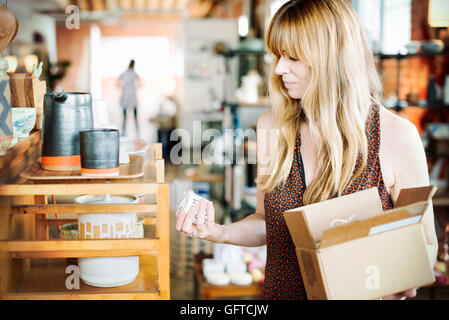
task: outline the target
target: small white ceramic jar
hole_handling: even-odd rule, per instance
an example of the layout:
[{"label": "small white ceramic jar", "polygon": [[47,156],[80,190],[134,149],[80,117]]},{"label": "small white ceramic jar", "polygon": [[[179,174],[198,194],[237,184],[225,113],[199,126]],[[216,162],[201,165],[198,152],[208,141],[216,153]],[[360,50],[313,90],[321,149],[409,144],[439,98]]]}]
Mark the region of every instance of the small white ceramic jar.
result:
[{"label": "small white ceramic jar", "polygon": [[[109,257],[87,258],[79,258],[78,263],[81,280],[88,285],[99,287],[114,287],[124,285],[130,283],[135,280],[139,272],[139,256],[132,256],[130,257]],[[81,214],[78,216],[79,222],[79,233],[80,239],[130,238],[137,238],[137,217],[134,211],[129,213]],[[79,204],[125,204],[138,203],[138,197],[129,195],[125,196],[93,195],[86,195],[75,198],[75,202]]]}]

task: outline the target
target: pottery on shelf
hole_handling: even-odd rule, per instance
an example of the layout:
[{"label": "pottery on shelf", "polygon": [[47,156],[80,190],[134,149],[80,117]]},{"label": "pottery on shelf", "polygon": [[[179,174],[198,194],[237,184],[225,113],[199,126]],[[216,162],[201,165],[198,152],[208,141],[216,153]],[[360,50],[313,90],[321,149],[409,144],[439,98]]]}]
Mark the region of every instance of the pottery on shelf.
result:
[{"label": "pottery on shelf", "polygon": [[[83,282],[89,285],[99,287],[112,287],[121,286],[130,283],[135,280],[139,272],[139,256],[130,256],[128,257],[110,257],[88,258],[78,258],[78,264],[80,271],[80,277]],[[134,238],[138,238],[137,221],[137,216],[134,211],[129,213],[82,214],[78,215],[79,233],[80,239]],[[79,204],[116,204],[120,203],[125,204],[138,203],[138,196],[85,195],[76,198],[75,202]]]},{"label": "pottery on shelf", "polygon": [[421,46],[421,43],[418,41],[412,41],[405,45],[406,50],[407,49],[407,54],[414,54],[418,52]]},{"label": "pottery on shelf", "polygon": [[44,101],[44,113],[41,166],[43,170],[60,171],[72,171],[81,169],[80,145],[79,140],[79,131],[93,128],[92,98],[90,93],[62,92],[53,92],[45,94]]},{"label": "pottery on shelf", "polygon": [[0,155],[5,154],[7,150],[10,146],[13,138],[13,131],[11,109],[11,101],[10,80],[6,72],[8,68],[8,64],[7,60],[0,57],[0,118]]},{"label": "pottery on shelf", "polygon": [[36,119],[36,109],[32,108],[12,108],[11,111],[12,115],[13,131],[13,137],[12,145],[16,144],[19,138],[25,138],[29,136],[29,134],[35,125]]},{"label": "pottery on shelf", "polygon": [[444,49],[444,42],[441,40],[430,40],[432,41],[427,41],[422,43],[421,48],[423,52],[428,53],[439,53],[443,51]]},{"label": "pottery on shelf", "polygon": [[119,176],[119,141],[120,135],[118,130],[114,129],[91,129],[79,131],[81,162],[81,174],[84,176]]}]

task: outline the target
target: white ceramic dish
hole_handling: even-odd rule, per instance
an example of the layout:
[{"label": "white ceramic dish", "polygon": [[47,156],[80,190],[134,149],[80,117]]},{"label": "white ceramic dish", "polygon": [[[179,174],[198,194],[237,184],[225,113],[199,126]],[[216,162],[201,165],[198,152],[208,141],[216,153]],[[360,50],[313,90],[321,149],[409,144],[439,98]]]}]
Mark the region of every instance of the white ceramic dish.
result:
[{"label": "white ceramic dish", "polygon": [[226,285],[230,283],[230,276],[225,273],[213,273],[215,274],[211,274],[206,277],[206,281],[211,284],[216,285]]},{"label": "white ceramic dish", "polygon": [[421,46],[421,43],[417,41],[412,41],[405,45],[405,47],[407,50],[408,54],[413,54],[417,53]]},{"label": "white ceramic dish", "polygon": [[230,279],[231,283],[238,285],[248,285],[252,283],[253,282],[253,278],[251,274],[247,272],[242,272],[244,273],[237,273],[230,275]]},{"label": "white ceramic dish", "polygon": [[129,163],[129,155],[138,155],[144,157],[144,166],[149,161],[149,157],[147,152],[149,145],[145,140],[141,139],[133,139],[125,137],[120,137],[120,156],[119,163]]},{"label": "white ceramic dish", "polygon": [[[83,282],[89,285],[99,287],[114,287],[124,285],[134,281],[139,272],[139,256],[133,256],[131,257],[112,257],[90,258],[79,258],[78,263],[80,270],[80,277]],[[79,231],[80,239],[124,238],[138,238],[137,223],[137,217],[134,211],[129,213],[81,214],[78,216],[79,222]],[[86,195],[75,198],[75,202],[79,204],[101,204],[134,203],[138,203],[139,197],[130,195],[122,196],[94,195]]]},{"label": "white ceramic dish", "polygon": [[203,273],[206,277],[212,274],[220,274],[225,272],[225,265],[221,262],[217,260],[213,259],[203,259],[202,267],[203,269]]}]

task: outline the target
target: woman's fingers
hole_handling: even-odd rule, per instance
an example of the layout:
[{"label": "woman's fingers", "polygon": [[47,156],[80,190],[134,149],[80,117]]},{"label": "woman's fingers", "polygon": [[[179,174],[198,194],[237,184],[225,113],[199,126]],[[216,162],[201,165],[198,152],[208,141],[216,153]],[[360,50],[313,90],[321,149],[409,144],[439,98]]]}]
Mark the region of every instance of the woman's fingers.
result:
[{"label": "woman's fingers", "polygon": [[198,211],[198,207],[196,206],[192,206],[188,211],[185,218],[181,228],[181,231],[187,234],[191,234],[194,230],[193,222]]},{"label": "woman's fingers", "polygon": [[208,201],[207,204],[207,224],[206,222],[207,228],[211,228],[214,224],[215,223],[214,210],[213,202],[212,201]]},{"label": "woman's fingers", "polygon": [[198,235],[199,237],[203,237],[205,236],[206,226],[205,224],[207,220],[207,201],[203,199],[199,200],[199,205],[197,215],[196,229],[198,230]]},{"label": "woman's fingers", "polygon": [[416,297],[417,293],[417,289],[415,288],[408,290],[404,292],[404,296],[408,298],[412,298]]},{"label": "woman's fingers", "polygon": [[187,214],[187,213],[182,207],[178,209],[178,213],[176,219],[176,224],[175,226],[177,231],[181,231],[182,226],[184,221]]},{"label": "woman's fingers", "polygon": [[212,229],[215,221],[214,216],[214,209],[213,202],[205,199],[195,199],[188,211],[186,212],[183,206],[187,204],[181,203],[177,215],[175,226],[176,230],[184,233],[190,236],[195,237],[205,238],[209,236]]}]

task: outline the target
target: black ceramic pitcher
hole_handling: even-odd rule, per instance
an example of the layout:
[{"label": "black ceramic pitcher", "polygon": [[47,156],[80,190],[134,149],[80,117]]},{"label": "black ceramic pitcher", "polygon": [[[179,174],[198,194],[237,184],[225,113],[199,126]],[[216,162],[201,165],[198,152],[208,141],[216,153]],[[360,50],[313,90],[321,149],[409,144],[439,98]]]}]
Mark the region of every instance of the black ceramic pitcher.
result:
[{"label": "black ceramic pitcher", "polygon": [[79,131],[93,128],[92,98],[90,93],[64,92],[53,92],[45,94],[44,101],[44,113],[42,139],[41,167],[46,170],[59,171],[65,171],[80,170],[81,165],[80,158],[80,154]]}]

